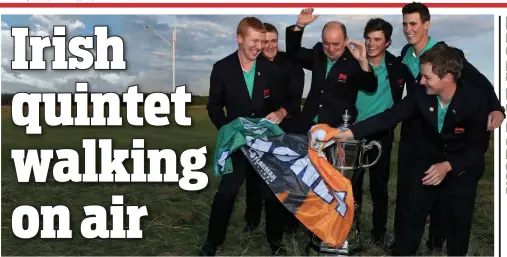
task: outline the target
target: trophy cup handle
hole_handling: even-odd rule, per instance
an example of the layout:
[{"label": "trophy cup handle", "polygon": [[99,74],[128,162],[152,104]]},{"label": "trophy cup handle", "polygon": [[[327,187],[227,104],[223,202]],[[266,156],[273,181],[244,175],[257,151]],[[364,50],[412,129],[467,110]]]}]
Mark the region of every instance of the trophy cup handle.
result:
[{"label": "trophy cup handle", "polygon": [[372,141],[367,144],[364,145],[363,150],[362,149],[363,154],[367,151],[372,149],[373,147],[377,147],[379,152],[375,160],[369,164],[365,164],[361,165],[361,168],[368,168],[376,164],[379,160],[382,154],[382,149],[381,144],[377,141]]}]

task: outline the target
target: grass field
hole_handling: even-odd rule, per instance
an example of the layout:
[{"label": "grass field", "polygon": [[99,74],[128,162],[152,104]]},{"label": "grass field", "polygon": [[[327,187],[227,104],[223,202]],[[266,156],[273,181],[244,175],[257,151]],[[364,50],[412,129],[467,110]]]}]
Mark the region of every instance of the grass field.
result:
[{"label": "grass field", "polygon": [[[123,255],[135,256],[152,255],[196,255],[206,235],[210,206],[219,181],[211,175],[212,160],[217,132],[209,120],[205,108],[189,108],[187,113],[192,117],[193,122],[192,127],[180,127],[174,123],[167,127],[137,127],[129,126],[104,128],[100,127],[77,128],[59,127],[52,128],[43,126],[43,135],[29,136],[24,133],[25,129],[17,127],[12,123],[10,116],[10,108],[2,108],[2,255],[85,255],[89,256],[98,255],[114,256]],[[17,184],[13,161],[10,157],[10,149],[47,148],[52,149],[67,148],[76,149],[83,156],[81,142],[83,138],[113,138],[113,148],[131,148],[132,138],[145,138],[145,149],[156,148],[167,148],[175,150],[178,157],[184,149],[207,146],[208,152],[207,164],[205,169],[210,178],[209,187],[199,192],[185,192],[178,187],[177,183],[135,184],[116,184],[72,183],[60,184],[54,181],[42,184]],[[144,238],[135,240],[121,239],[104,239],[86,240],[80,234],[80,223],[84,216],[83,206],[90,205],[110,206],[112,194],[123,194],[126,204],[147,205],[149,216],[142,219],[141,225],[144,232]],[[24,240],[15,238],[11,230],[11,214],[16,207],[25,204],[34,206],[47,205],[65,205],[70,209],[73,234],[73,238],[66,240],[34,239]],[[488,164],[486,174],[480,182],[480,188],[478,193],[469,255],[493,256],[494,250],[494,221],[493,150],[491,145],[487,156]],[[270,251],[266,242],[263,222],[259,231],[251,234],[243,234],[244,190],[241,190],[229,228],[225,243],[217,254],[222,255],[269,255]],[[396,138],[393,154],[390,184],[390,213],[388,223],[388,229],[391,236],[394,214],[397,140]],[[300,229],[294,237],[288,237],[284,239],[289,248],[289,255],[301,255],[308,240],[304,230]],[[368,242],[370,236],[371,216],[370,197],[366,192],[362,216],[363,236]],[[376,247],[368,245],[363,255],[385,255],[386,253]],[[431,255],[422,243],[419,252],[424,255]],[[80,169],[84,169],[84,164],[80,161]],[[369,180],[365,177],[365,188]],[[127,167],[131,167],[131,163],[126,163]]]}]

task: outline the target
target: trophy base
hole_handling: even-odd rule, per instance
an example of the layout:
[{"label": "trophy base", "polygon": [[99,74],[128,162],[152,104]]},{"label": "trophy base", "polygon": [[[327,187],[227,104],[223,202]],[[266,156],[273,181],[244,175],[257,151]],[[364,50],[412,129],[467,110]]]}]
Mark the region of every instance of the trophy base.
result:
[{"label": "trophy base", "polygon": [[359,242],[351,244],[347,239],[341,248],[336,248],[329,246],[313,235],[310,241],[306,248],[307,254],[312,250],[316,252],[318,256],[350,256],[354,255],[358,253],[362,250],[362,246]]}]

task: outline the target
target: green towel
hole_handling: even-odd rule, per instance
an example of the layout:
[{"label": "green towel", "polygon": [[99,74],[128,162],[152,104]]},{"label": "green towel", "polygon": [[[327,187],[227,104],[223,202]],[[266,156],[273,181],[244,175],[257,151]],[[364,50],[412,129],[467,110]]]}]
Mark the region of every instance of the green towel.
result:
[{"label": "green towel", "polygon": [[246,118],[240,117],[225,125],[219,130],[214,157],[213,172],[215,176],[220,176],[234,172],[233,171],[232,162],[230,157],[235,151],[240,150],[241,147],[245,146],[247,142],[246,137],[249,136],[254,138],[260,138],[265,139],[269,137],[281,135],[285,133],[278,125],[264,118]]}]

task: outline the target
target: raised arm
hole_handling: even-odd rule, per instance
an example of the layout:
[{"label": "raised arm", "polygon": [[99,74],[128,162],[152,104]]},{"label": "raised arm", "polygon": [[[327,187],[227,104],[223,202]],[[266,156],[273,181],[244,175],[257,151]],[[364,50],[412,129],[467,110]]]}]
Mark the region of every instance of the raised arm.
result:
[{"label": "raised arm", "polygon": [[313,15],[313,8],[307,8],[302,10],[298,16],[297,21],[295,25],[288,26],[286,29],[286,52],[289,58],[296,60],[304,68],[308,70],[313,70],[314,53],[314,49],[308,49],[301,46],[302,36],[303,36],[304,28],[318,17],[318,15]]},{"label": "raised arm", "polygon": [[301,101],[304,89],[305,75],[304,71],[302,67],[296,63],[288,61],[284,67],[284,70],[287,81],[287,87],[285,91],[285,100],[283,103],[283,108],[285,108],[288,114],[287,117],[290,117],[295,111],[300,111],[301,105]]},{"label": "raised arm", "polygon": [[376,76],[367,59],[366,46],[361,42],[353,40],[350,40],[347,47],[350,52],[359,64],[360,68],[353,78],[353,84],[357,86],[358,89],[374,93],[377,89],[378,85]]},{"label": "raised arm", "polygon": [[313,49],[309,49],[301,46],[302,36],[304,31],[300,29],[296,31],[294,29],[298,27],[295,24],[286,28],[286,53],[288,57],[297,62],[304,68],[308,70],[313,70],[313,65],[314,57]]},{"label": "raised arm", "polygon": [[376,91],[378,87],[378,83],[377,78],[374,72],[370,71],[371,72],[367,72],[361,69],[358,73],[357,72],[353,78],[353,82],[352,84],[357,86],[358,89],[373,93],[374,92]]}]

